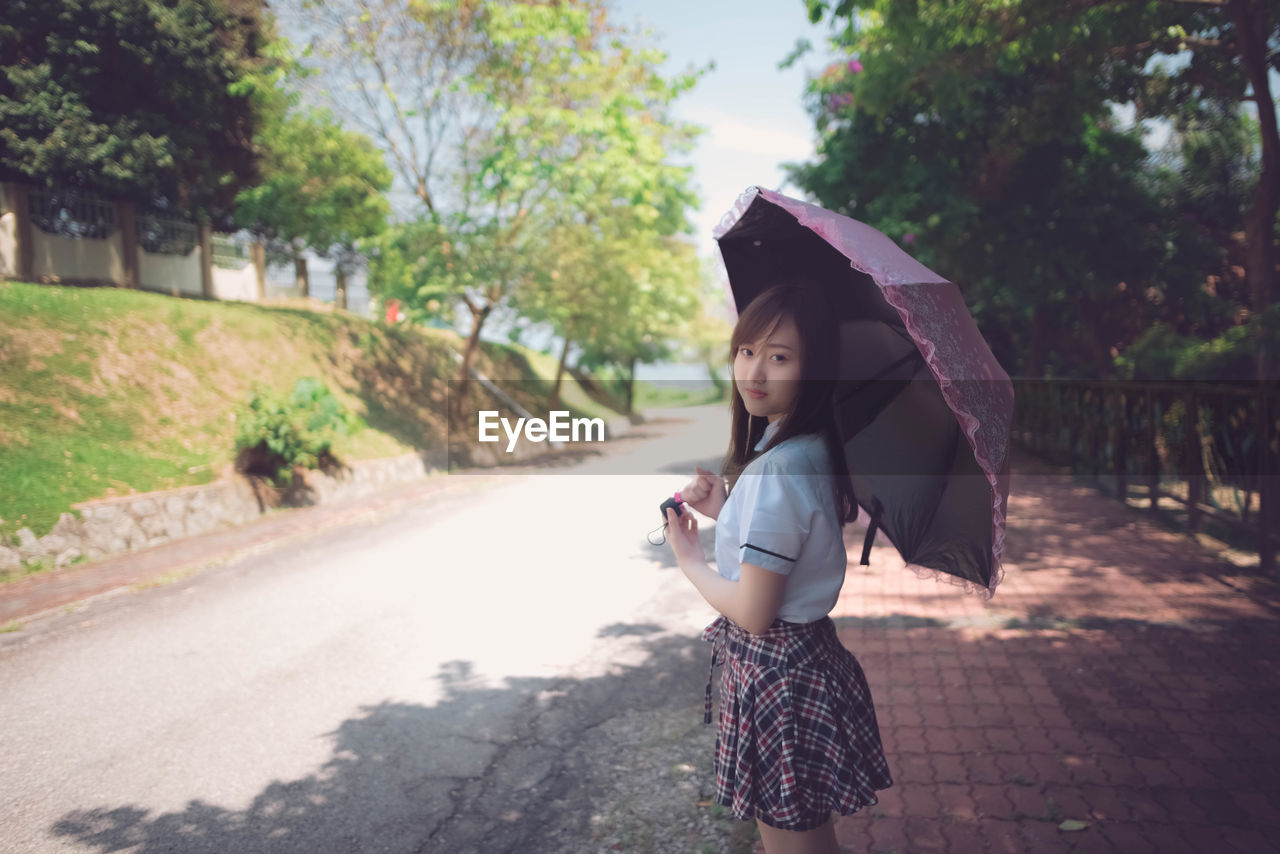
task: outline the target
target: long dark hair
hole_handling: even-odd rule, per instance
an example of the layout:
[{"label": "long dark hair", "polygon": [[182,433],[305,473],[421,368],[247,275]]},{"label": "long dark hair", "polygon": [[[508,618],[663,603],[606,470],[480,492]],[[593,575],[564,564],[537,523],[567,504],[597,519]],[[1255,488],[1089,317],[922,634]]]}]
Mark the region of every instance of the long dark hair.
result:
[{"label": "long dark hair", "polygon": [[798,281],[772,286],[751,300],[739,317],[731,337],[729,359],[731,368],[740,347],[766,338],[784,317],[790,317],[796,325],[801,348],[801,377],[799,390],[791,410],[783,415],[778,429],[767,446],[759,452],[753,451],[767,424],[767,418],[750,416],[734,381],[731,396],[731,434],[729,448],[722,465],[722,472],[732,490],[743,470],[754,458],[793,436],[810,433],[818,434],[825,442],[831,461],[838,519],[843,524],[857,519],[858,505],[836,422],[832,396],[835,387],[840,351],[838,327],[832,307],[815,287]]}]

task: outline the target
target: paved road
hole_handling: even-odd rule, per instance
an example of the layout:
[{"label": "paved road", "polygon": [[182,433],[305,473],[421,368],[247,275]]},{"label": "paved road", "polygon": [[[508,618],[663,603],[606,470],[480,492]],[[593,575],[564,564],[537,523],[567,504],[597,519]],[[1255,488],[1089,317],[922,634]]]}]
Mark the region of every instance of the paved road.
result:
[{"label": "paved road", "polygon": [[713,615],[672,564],[668,547],[648,546],[643,534],[659,522],[656,503],[682,483],[693,462],[711,463],[723,447],[724,413],[701,409],[694,424],[660,420],[640,427],[605,458],[480,480],[455,475],[457,486],[364,524],[318,532],[313,539],[206,570],[172,584],[94,602],[71,619],[0,648],[0,781],[0,850],[7,852],[536,851],[590,835],[587,744],[608,722],[640,710],[700,710],[706,660],[696,633]]}]

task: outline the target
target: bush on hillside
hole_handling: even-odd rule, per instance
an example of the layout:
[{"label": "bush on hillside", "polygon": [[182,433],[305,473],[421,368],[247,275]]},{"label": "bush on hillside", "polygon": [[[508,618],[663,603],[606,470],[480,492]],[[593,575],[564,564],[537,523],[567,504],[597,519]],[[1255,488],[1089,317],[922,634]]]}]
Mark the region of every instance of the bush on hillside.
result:
[{"label": "bush on hillside", "polygon": [[299,380],[290,396],[286,398],[258,385],[248,404],[237,413],[236,466],[240,472],[268,476],[276,487],[292,486],[294,467],[326,470],[339,464],[332,452],[333,439],[353,431],[358,421],[321,381],[307,377]]}]

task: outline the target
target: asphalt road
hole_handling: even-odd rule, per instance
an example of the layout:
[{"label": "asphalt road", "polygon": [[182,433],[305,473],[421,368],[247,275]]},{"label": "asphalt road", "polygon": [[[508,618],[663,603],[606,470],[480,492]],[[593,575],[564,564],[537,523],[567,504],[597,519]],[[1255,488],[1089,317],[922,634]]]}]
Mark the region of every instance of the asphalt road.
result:
[{"label": "asphalt road", "polygon": [[[652,547],[643,535],[660,523],[656,505],[691,474],[694,462],[711,465],[723,450],[727,417],[717,406],[642,425],[603,454],[575,462],[479,479],[463,476],[433,499],[160,586],[92,603],[62,627],[0,650],[0,852],[482,852],[563,850],[567,840],[587,840],[593,795],[582,783],[602,760],[589,735],[620,715],[701,706],[707,652],[697,633],[715,615],[679,573],[666,546]],[[702,532],[710,557],[713,525]]]}]

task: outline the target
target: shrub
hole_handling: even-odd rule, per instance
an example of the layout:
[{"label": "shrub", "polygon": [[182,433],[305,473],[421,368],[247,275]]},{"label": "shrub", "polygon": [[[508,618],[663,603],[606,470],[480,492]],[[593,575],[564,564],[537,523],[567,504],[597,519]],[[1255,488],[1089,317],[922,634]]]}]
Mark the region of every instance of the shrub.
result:
[{"label": "shrub", "polygon": [[1280,353],[1280,303],[1251,316],[1245,324],[1229,327],[1213,339],[1203,339],[1179,335],[1170,325],[1157,321],[1114,360],[1118,376],[1127,379],[1218,381],[1251,384],[1256,376],[1257,328],[1261,326],[1266,340],[1271,363],[1275,364]]},{"label": "shrub", "polygon": [[237,413],[237,434],[235,442],[237,466],[242,472],[267,475],[277,487],[291,486],[295,466],[308,469],[325,468],[338,464],[332,453],[333,438],[351,432],[358,422],[323,383],[310,377],[299,380],[290,396],[285,399],[263,386],[256,386],[250,402]]}]

